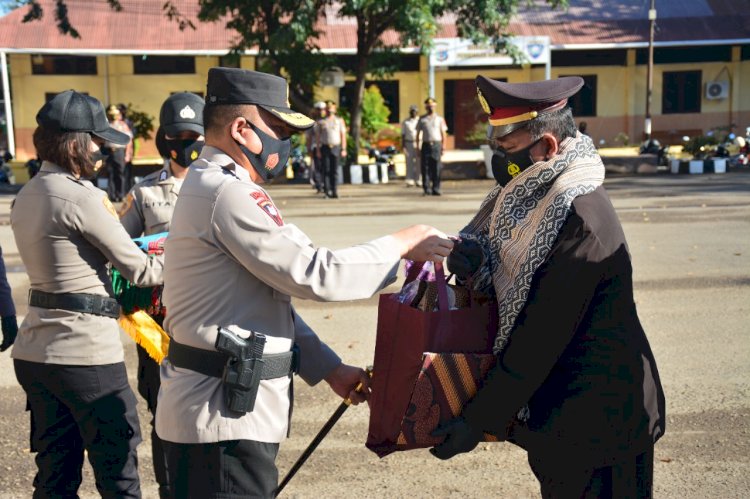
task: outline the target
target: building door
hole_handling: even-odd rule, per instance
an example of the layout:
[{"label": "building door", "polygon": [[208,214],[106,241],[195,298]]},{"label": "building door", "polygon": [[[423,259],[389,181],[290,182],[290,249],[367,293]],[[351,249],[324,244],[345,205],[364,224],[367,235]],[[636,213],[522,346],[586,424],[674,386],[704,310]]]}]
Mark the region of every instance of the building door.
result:
[{"label": "building door", "polygon": [[454,135],[455,149],[473,149],[478,148],[480,144],[485,143],[487,115],[483,111],[478,101],[475,81],[471,79],[462,79],[460,80],[445,80],[444,87],[445,118],[448,128],[448,133]]}]

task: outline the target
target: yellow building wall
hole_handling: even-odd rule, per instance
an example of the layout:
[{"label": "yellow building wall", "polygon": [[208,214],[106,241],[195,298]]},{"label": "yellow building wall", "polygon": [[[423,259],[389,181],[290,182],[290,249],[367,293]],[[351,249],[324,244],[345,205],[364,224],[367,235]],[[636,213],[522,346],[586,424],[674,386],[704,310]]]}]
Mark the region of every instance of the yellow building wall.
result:
[{"label": "yellow building wall", "polygon": [[[9,54],[13,112],[16,141],[16,157],[18,161],[26,161],[35,155],[32,139],[33,132],[36,127],[35,115],[45,102],[45,93],[57,93],[70,89],[85,92],[101,101],[106,106],[119,103],[130,104],[139,111],[149,113],[154,119],[154,133],[159,125],[159,111],[162,103],[171,93],[185,91],[205,94],[208,70],[219,64],[219,56],[195,56],[195,74],[134,75],[132,56],[97,56],[97,75],[32,75],[31,54]],[[140,140],[135,160],[135,164],[158,162],[159,158],[153,140],[145,141]],[[242,57],[240,65],[246,69],[253,69],[255,65],[254,57]]]},{"label": "yellow building wall", "polygon": [[[98,75],[32,75],[31,54],[9,54],[17,160],[25,161],[35,155],[31,138],[35,125],[35,115],[44,102],[45,94],[72,89],[85,92],[105,103],[130,103],[138,110],[154,116],[154,126],[158,128],[158,112],[163,100],[173,92],[188,91],[204,93],[208,69],[219,64],[218,56],[196,56],[196,74],[166,75],[134,75],[132,56],[97,56]],[[735,132],[744,132],[745,127],[750,126],[750,92],[742,89],[750,84],[750,61],[741,61],[739,47],[734,48],[732,62],[669,64],[656,65],[653,77],[652,113],[654,134],[670,134],[676,138],[686,131],[704,133],[713,128],[735,125]],[[553,78],[565,75],[597,75],[597,117],[576,117],[576,122],[586,121],[593,140],[604,145],[622,145],[624,135],[633,143],[640,143],[644,128],[647,66],[635,64],[635,50],[629,49],[626,66],[602,66],[552,67],[551,74]],[[701,113],[663,115],[661,109],[663,73],[667,71],[682,71],[702,70]],[[446,80],[473,79],[480,73],[491,78],[505,78],[512,83],[544,79],[544,67],[488,68],[480,70],[475,69],[459,71],[436,70],[434,95],[438,102],[438,113],[445,115],[443,98]],[[407,118],[409,105],[416,104],[423,113],[423,102],[428,96],[427,58],[421,57],[420,71],[395,73],[391,78],[399,81],[399,116],[391,118],[395,123]],[[730,99],[714,100],[705,99],[705,82],[717,79],[727,79],[727,70],[732,82]],[[136,162],[150,162],[158,159],[153,141],[144,141],[139,148]],[[338,100],[339,89],[330,87],[316,88],[316,100]],[[255,69],[254,57],[241,57],[240,66],[246,69]],[[456,99],[476,99],[474,92]]]}]

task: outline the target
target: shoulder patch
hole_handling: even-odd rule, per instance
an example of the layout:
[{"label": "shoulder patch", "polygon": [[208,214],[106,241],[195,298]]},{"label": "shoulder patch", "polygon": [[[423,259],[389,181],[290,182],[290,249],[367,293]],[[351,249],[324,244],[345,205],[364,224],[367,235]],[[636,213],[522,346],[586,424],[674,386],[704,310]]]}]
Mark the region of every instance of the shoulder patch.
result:
[{"label": "shoulder patch", "polygon": [[270,199],[264,192],[258,191],[254,191],[249,194],[256,202],[259,207],[278,225],[281,226],[284,224],[281,214]]},{"label": "shoulder patch", "polygon": [[166,170],[162,170],[159,175],[159,181],[163,181],[167,179],[168,177],[168,173]]},{"label": "shoulder patch", "polygon": [[134,199],[133,193],[129,193],[126,197],[118,213],[120,218],[121,218],[130,210],[133,205]]},{"label": "shoulder patch", "polygon": [[102,196],[102,201],[106,210],[116,219],[119,220],[119,218],[115,209],[108,197],[104,196],[103,198]]}]

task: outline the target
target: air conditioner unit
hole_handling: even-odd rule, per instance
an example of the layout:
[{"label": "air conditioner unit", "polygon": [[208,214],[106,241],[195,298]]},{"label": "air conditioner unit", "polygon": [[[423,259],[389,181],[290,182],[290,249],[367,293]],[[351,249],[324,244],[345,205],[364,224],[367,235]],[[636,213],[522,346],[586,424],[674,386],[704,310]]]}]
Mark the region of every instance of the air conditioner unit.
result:
[{"label": "air conditioner unit", "polygon": [[729,97],[729,81],[710,81],[706,83],[706,91],[705,93],[706,99],[713,100],[724,99]]},{"label": "air conditioner unit", "polygon": [[340,88],[344,86],[344,72],[339,68],[334,67],[328,70],[321,72],[319,82],[321,86],[336,87]]}]

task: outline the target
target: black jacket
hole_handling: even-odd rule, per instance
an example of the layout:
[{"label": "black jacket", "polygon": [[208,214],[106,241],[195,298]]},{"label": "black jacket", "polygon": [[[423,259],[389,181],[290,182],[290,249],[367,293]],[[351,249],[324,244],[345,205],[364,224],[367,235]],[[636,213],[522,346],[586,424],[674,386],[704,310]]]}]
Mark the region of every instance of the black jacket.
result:
[{"label": "black jacket", "polygon": [[[527,301],[518,317],[508,343],[474,399],[465,406],[463,415],[472,426],[503,435],[535,455],[566,456],[594,466],[603,466],[643,451],[665,432],[665,401],[654,358],[637,314],[633,296],[632,267],[623,231],[605,190],[600,187],[593,192],[575,199],[572,212],[564,223],[546,260],[535,272]],[[524,423],[514,417],[527,403],[531,414]]]}]

